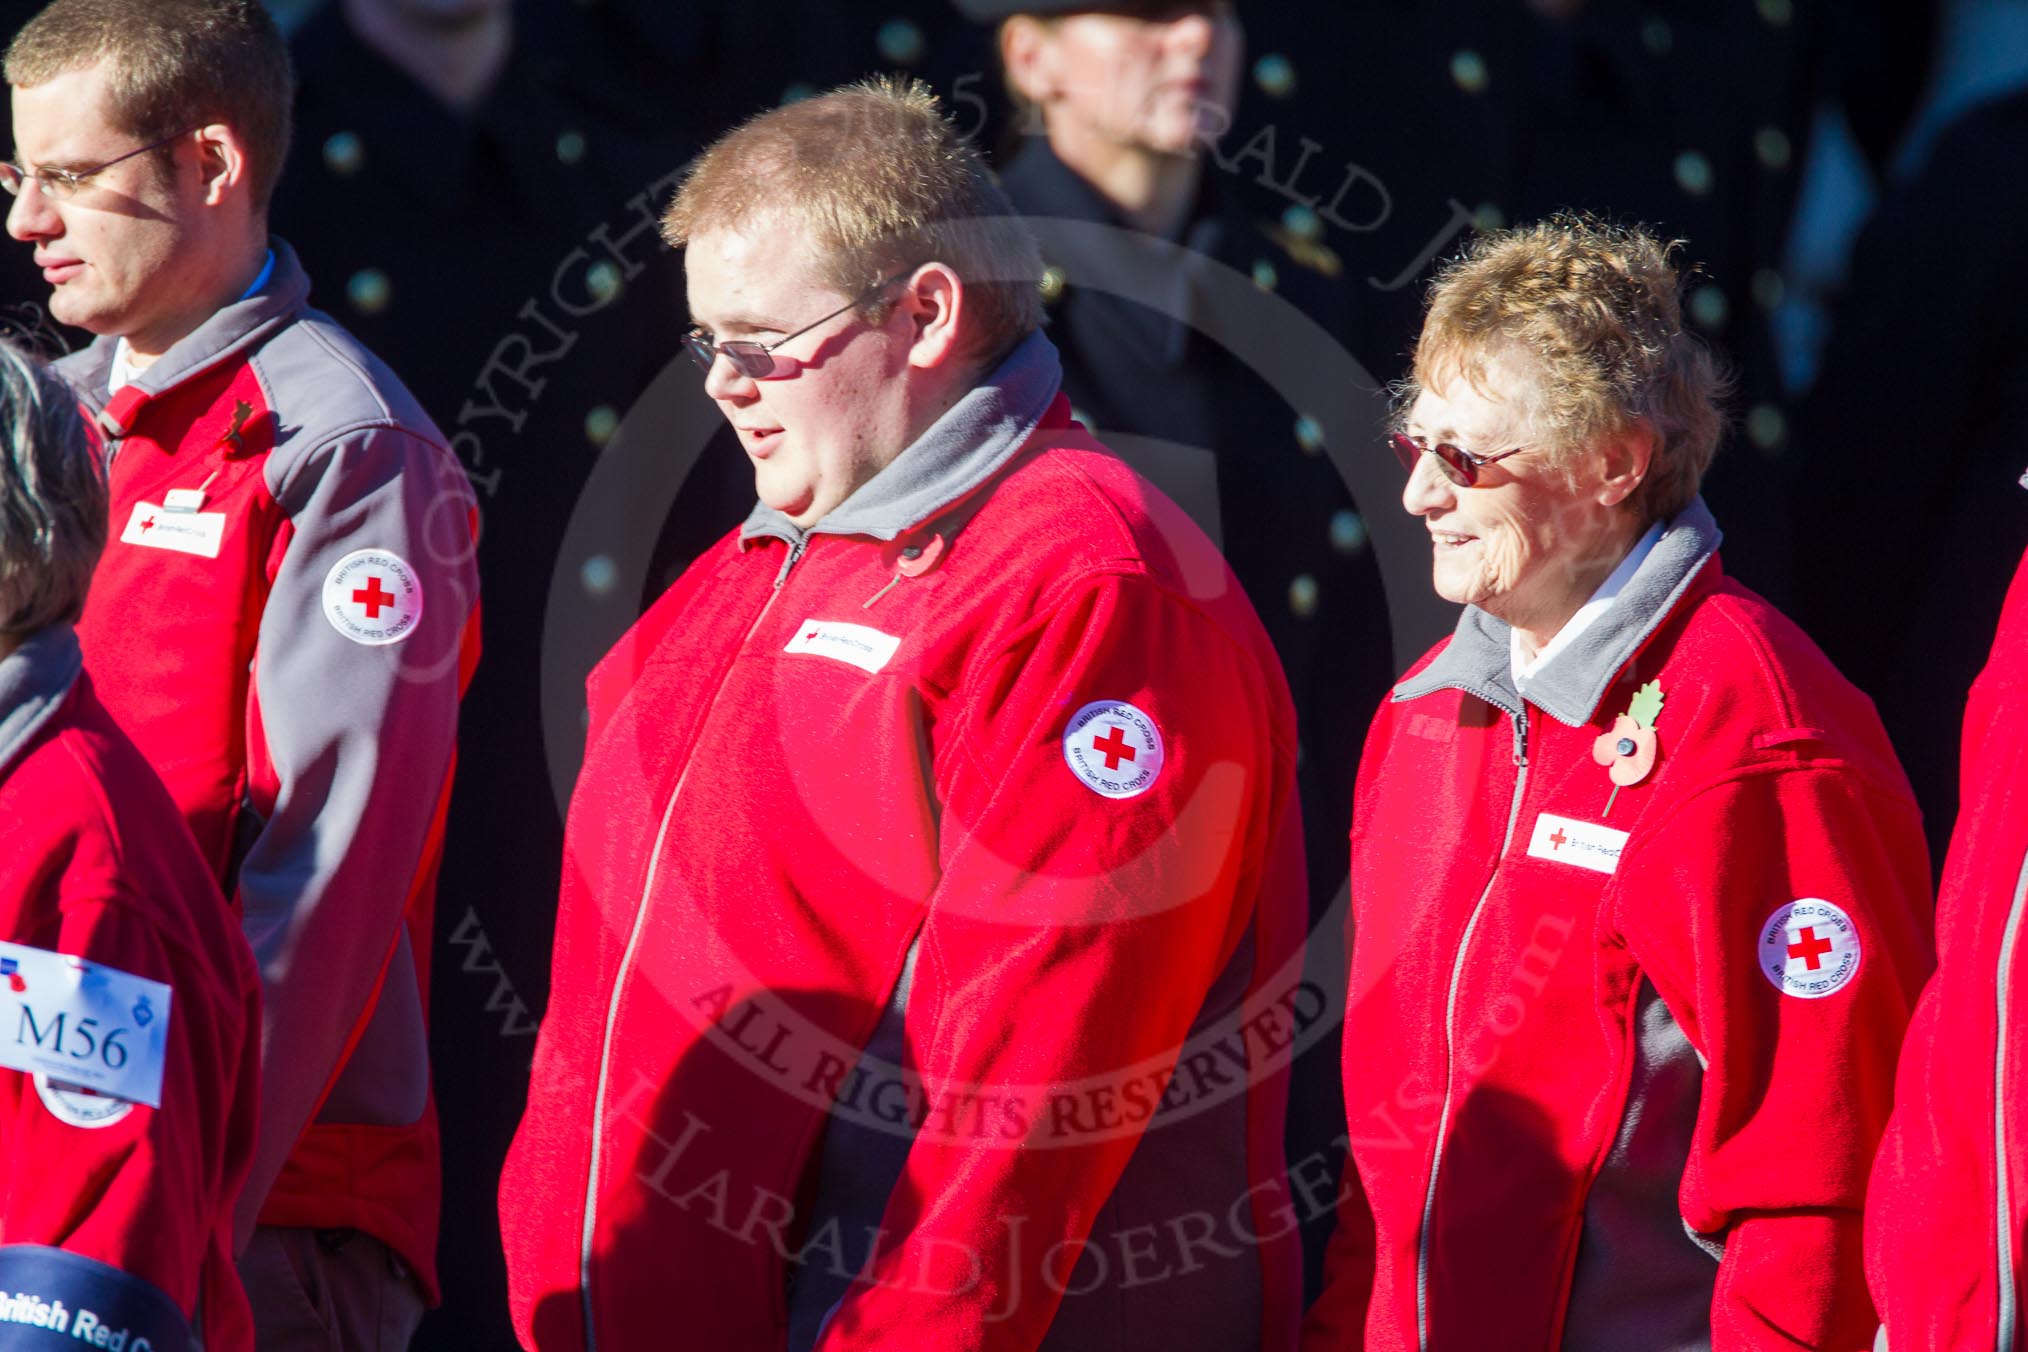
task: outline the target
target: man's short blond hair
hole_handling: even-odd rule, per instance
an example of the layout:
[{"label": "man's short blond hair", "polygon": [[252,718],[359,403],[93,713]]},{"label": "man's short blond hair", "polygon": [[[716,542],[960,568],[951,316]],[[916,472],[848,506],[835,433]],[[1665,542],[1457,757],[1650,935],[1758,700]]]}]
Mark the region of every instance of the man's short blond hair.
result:
[{"label": "man's short blond hair", "polygon": [[286,43],[260,0],[53,0],[14,36],[5,54],[5,77],[10,86],[30,88],[105,60],[111,61],[108,116],[116,129],[147,141],[171,135],[183,128],[216,122],[231,126],[247,146],[250,187],[255,208],[264,212],[280,175],[288,148],[294,81]]},{"label": "man's short blond hair", "polygon": [[1481,235],[1432,282],[1406,396],[1461,378],[1484,393],[1488,363],[1514,355],[1533,377],[1531,431],[1564,461],[1640,424],[1653,430],[1654,448],[1649,471],[1629,503],[1647,521],[1669,519],[1693,501],[1720,441],[1728,382],[1705,343],[1684,328],[1679,292],[1682,280],[1672,259],[1681,242],[1665,243],[1644,229],[1563,212],[1546,220]]},{"label": "man's short blond hair", "polygon": [[805,228],[821,255],[819,276],[843,296],[856,296],[887,277],[933,260],[950,266],[965,283],[966,353],[990,359],[1003,353],[1041,324],[1039,285],[1043,269],[1039,248],[976,150],[957,133],[926,84],[882,77],[844,87],[760,114],[718,140],[693,165],[663,218],[664,235],[677,248],[712,230],[737,230],[766,219]]}]

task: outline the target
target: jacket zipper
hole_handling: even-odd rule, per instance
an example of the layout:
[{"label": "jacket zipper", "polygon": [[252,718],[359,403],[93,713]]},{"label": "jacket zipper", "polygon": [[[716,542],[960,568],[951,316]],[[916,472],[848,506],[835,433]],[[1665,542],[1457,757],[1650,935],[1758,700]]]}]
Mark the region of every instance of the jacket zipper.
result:
[{"label": "jacket zipper", "polygon": [[1493,871],[1472,910],[1455,955],[1446,998],[1444,1033],[1446,1082],[1418,1238],[1416,1289],[1418,1346],[1421,1352],[1429,1350],[1428,1293],[1432,1222],[1442,1153],[1447,1139],[1454,1090],[1455,1010],[1465,957],[1478,922],[1514,838],[1528,779],[1526,703],[1515,713],[1514,738],[1515,787],[1505,834]]},{"label": "jacket zipper", "polygon": [[[597,1352],[598,1341],[593,1313],[591,1276],[607,1090],[611,1068],[611,1053],[618,1010],[641,936],[666,834],[687,778],[691,762],[687,760],[661,815],[630,933],[613,984],[602,1035],[592,1123],[591,1152],[586,1191],[580,1255],[580,1290],[585,1329],[585,1352]],[[750,639],[777,601],[789,572],[804,554],[809,544],[807,538],[793,542],[765,603],[746,631],[698,726],[701,733]]]},{"label": "jacket zipper", "polygon": [[2008,1149],[2008,1107],[2005,1074],[2008,1052],[2008,1025],[2010,1001],[2009,977],[2022,918],[2024,899],[2028,899],[2028,859],[2024,859],[2003,934],[1996,978],[1997,1029],[1994,1080],[1995,1096],[1996,1238],[1998,1308],[1995,1346],[1998,1352],[2015,1352],[2018,1317],[2016,1296]]}]

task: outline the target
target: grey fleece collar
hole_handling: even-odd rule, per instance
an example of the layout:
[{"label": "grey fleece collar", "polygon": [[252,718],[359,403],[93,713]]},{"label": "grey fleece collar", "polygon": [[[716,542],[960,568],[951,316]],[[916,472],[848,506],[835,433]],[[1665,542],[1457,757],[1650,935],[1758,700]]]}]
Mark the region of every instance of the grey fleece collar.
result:
[{"label": "grey fleece collar", "polygon": [[[1723,539],[1714,519],[1699,497],[1671,520],[1648,556],[1602,616],[1529,679],[1528,700],[1566,726],[1580,727],[1591,721],[1601,698],[1633,655],[1671,612]],[[1422,672],[1394,688],[1392,700],[1406,701],[1446,688],[1461,689],[1514,715],[1523,705],[1512,679],[1510,626],[1474,606],[1465,607],[1449,646]]]},{"label": "grey fleece collar", "polygon": [[4,776],[15,759],[62,704],[82,671],[81,651],[73,629],[66,625],[49,627],[33,635],[0,662],[0,776]]},{"label": "grey fleece collar", "polygon": [[757,504],[741,528],[742,545],[766,536],[795,544],[812,535],[863,535],[888,542],[968,495],[998,472],[1026,443],[1053,401],[1061,383],[1061,363],[1054,345],[1039,331],[1029,334],[982,382],[966,394],[900,455],[841,504],[805,531],[766,504]]},{"label": "grey fleece collar", "polygon": [[[272,332],[293,318],[307,305],[310,283],[293,248],[277,237],[268,242],[274,254],[274,270],[263,287],[254,294],[222,307],[145,369],[137,373],[130,387],[154,398],[234,354],[264,341]],[[111,367],[118,339],[102,335],[80,354],[70,367],[73,382],[83,390],[95,409],[106,404]],[[123,436],[128,429],[108,427],[107,432]]]}]

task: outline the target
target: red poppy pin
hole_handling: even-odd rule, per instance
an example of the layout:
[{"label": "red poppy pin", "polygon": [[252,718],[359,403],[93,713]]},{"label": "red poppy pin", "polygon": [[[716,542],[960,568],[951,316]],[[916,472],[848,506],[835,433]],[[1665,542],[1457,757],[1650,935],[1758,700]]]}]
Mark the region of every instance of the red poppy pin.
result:
[{"label": "red poppy pin", "polygon": [[1636,691],[1625,714],[1616,717],[1611,728],[1595,740],[1592,754],[1596,763],[1607,766],[1610,779],[1614,786],[1603,815],[1609,815],[1619,789],[1641,782],[1652,772],[1659,750],[1655,724],[1664,705],[1664,696],[1658,681],[1651,681]]},{"label": "red poppy pin", "polygon": [[253,411],[250,404],[244,401],[235,401],[232,423],[219,439],[217,445],[226,449],[228,456],[244,455],[246,450],[241,437],[242,430]]}]

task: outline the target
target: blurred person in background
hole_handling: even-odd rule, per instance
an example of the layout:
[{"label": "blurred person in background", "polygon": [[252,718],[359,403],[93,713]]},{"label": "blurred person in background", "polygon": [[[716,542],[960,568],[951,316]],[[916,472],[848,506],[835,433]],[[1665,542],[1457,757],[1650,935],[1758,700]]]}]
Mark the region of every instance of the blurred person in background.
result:
[{"label": "blurred person in background", "polygon": [[[1222,173],[1203,155],[1206,119],[1231,116],[1245,51],[1239,18],[1232,0],[1169,0],[1108,6],[965,2],[974,17],[1000,19],[999,53],[1025,129],[1000,175],[1009,198],[1043,238],[1049,334],[1063,356],[1065,392],[1083,421],[1126,445],[1129,459],[1186,505],[1216,539],[1270,633],[1295,697],[1304,756],[1300,773],[1312,887],[1320,911],[1341,888],[1358,716],[1349,712],[1376,702],[1395,673],[1378,570],[1348,489],[1320,444],[1321,430],[1283,403],[1249,362],[1259,354],[1230,348],[1193,279],[1194,259],[1239,269],[1351,345],[1350,286],[1328,250],[1280,232],[1239,176]],[[1168,271],[1174,286],[1160,307],[1114,293],[1122,273]],[[1097,235],[1052,232],[1060,220],[1112,227]],[[1377,362],[1395,341],[1361,332],[1380,351],[1358,353]]]},{"label": "blurred person in background", "polygon": [[153,770],[96,698],[73,628],[106,537],[106,489],[71,390],[12,345],[0,341],[0,940],[0,1018],[15,1034],[0,1052],[0,1289],[6,1292],[9,1346],[26,1336],[69,1345],[252,1352],[252,1323],[233,1261],[233,1212],[254,1146],[259,1041],[259,988],[250,951],[183,819]]},{"label": "blurred person in background", "polygon": [[1376,717],[1362,761],[1352,835],[1354,935],[1343,1055],[1351,1151],[1324,1296],[1310,1312],[1305,1347],[1327,1349],[1866,1347],[1877,1326],[1862,1273],[1861,1218],[1870,1161],[1891,1106],[1895,1054],[1932,955],[1929,871],[1917,810],[1873,709],[1790,621],[1723,573],[1718,529],[1697,490],[1719,440],[1721,377],[1679,311],[1680,277],[1664,245],[1643,230],[1562,216],[1478,238],[1434,283],[1395,450],[1409,476],[1402,505],[1428,525],[1437,593],[1465,607],[1454,635],[1412,668]]},{"label": "blurred person in background", "polygon": [[[1160,0],[1102,5],[1025,0],[961,0],[961,10],[997,24],[999,59],[1016,106],[1013,149],[1000,174],[1010,200],[1040,234],[1047,264],[1043,293],[1073,412],[1187,509],[1219,545],[1272,639],[1295,700],[1301,753],[1299,775],[1313,922],[1327,913],[1346,881],[1345,839],[1360,726],[1397,673],[1380,574],[1358,506],[1328,453],[1320,424],[1274,391],[1265,353],[1242,342],[1254,325],[1221,314],[1199,278],[1210,267],[1250,274],[1267,307],[1292,303],[1371,370],[1390,370],[1403,333],[1362,302],[1366,287],[1320,237],[1322,218],[1261,192],[1254,165],[1233,173],[1206,152],[1234,119],[1246,51],[1238,7],[1232,0]],[[1294,1161],[1322,1151],[1336,1163],[1337,1044],[1323,1037],[1297,1062],[1288,1152]],[[1308,1217],[1309,1284],[1315,1288],[1330,1220],[1327,1209]],[[1155,294],[1121,295],[1133,277],[1149,279]]]},{"label": "blurred person in background", "polygon": [[460,694],[478,652],[472,496],[441,435],[390,370],[307,300],[310,282],[290,245],[268,233],[267,207],[289,136],[290,67],[280,33],[254,0],[55,0],[15,36],[6,54],[18,162],[0,168],[12,198],[7,227],[42,266],[54,317],[98,336],[59,365],[107,437],[111,538],[78,629],[86,663],[104,704],[158,771],[242,920],[263,980],[259,1135],[237,1210],[241,1268],[262,1348],[403,1347],[435,1285],[439,1155],[426,1035],[427,972],[434,892]]}]

